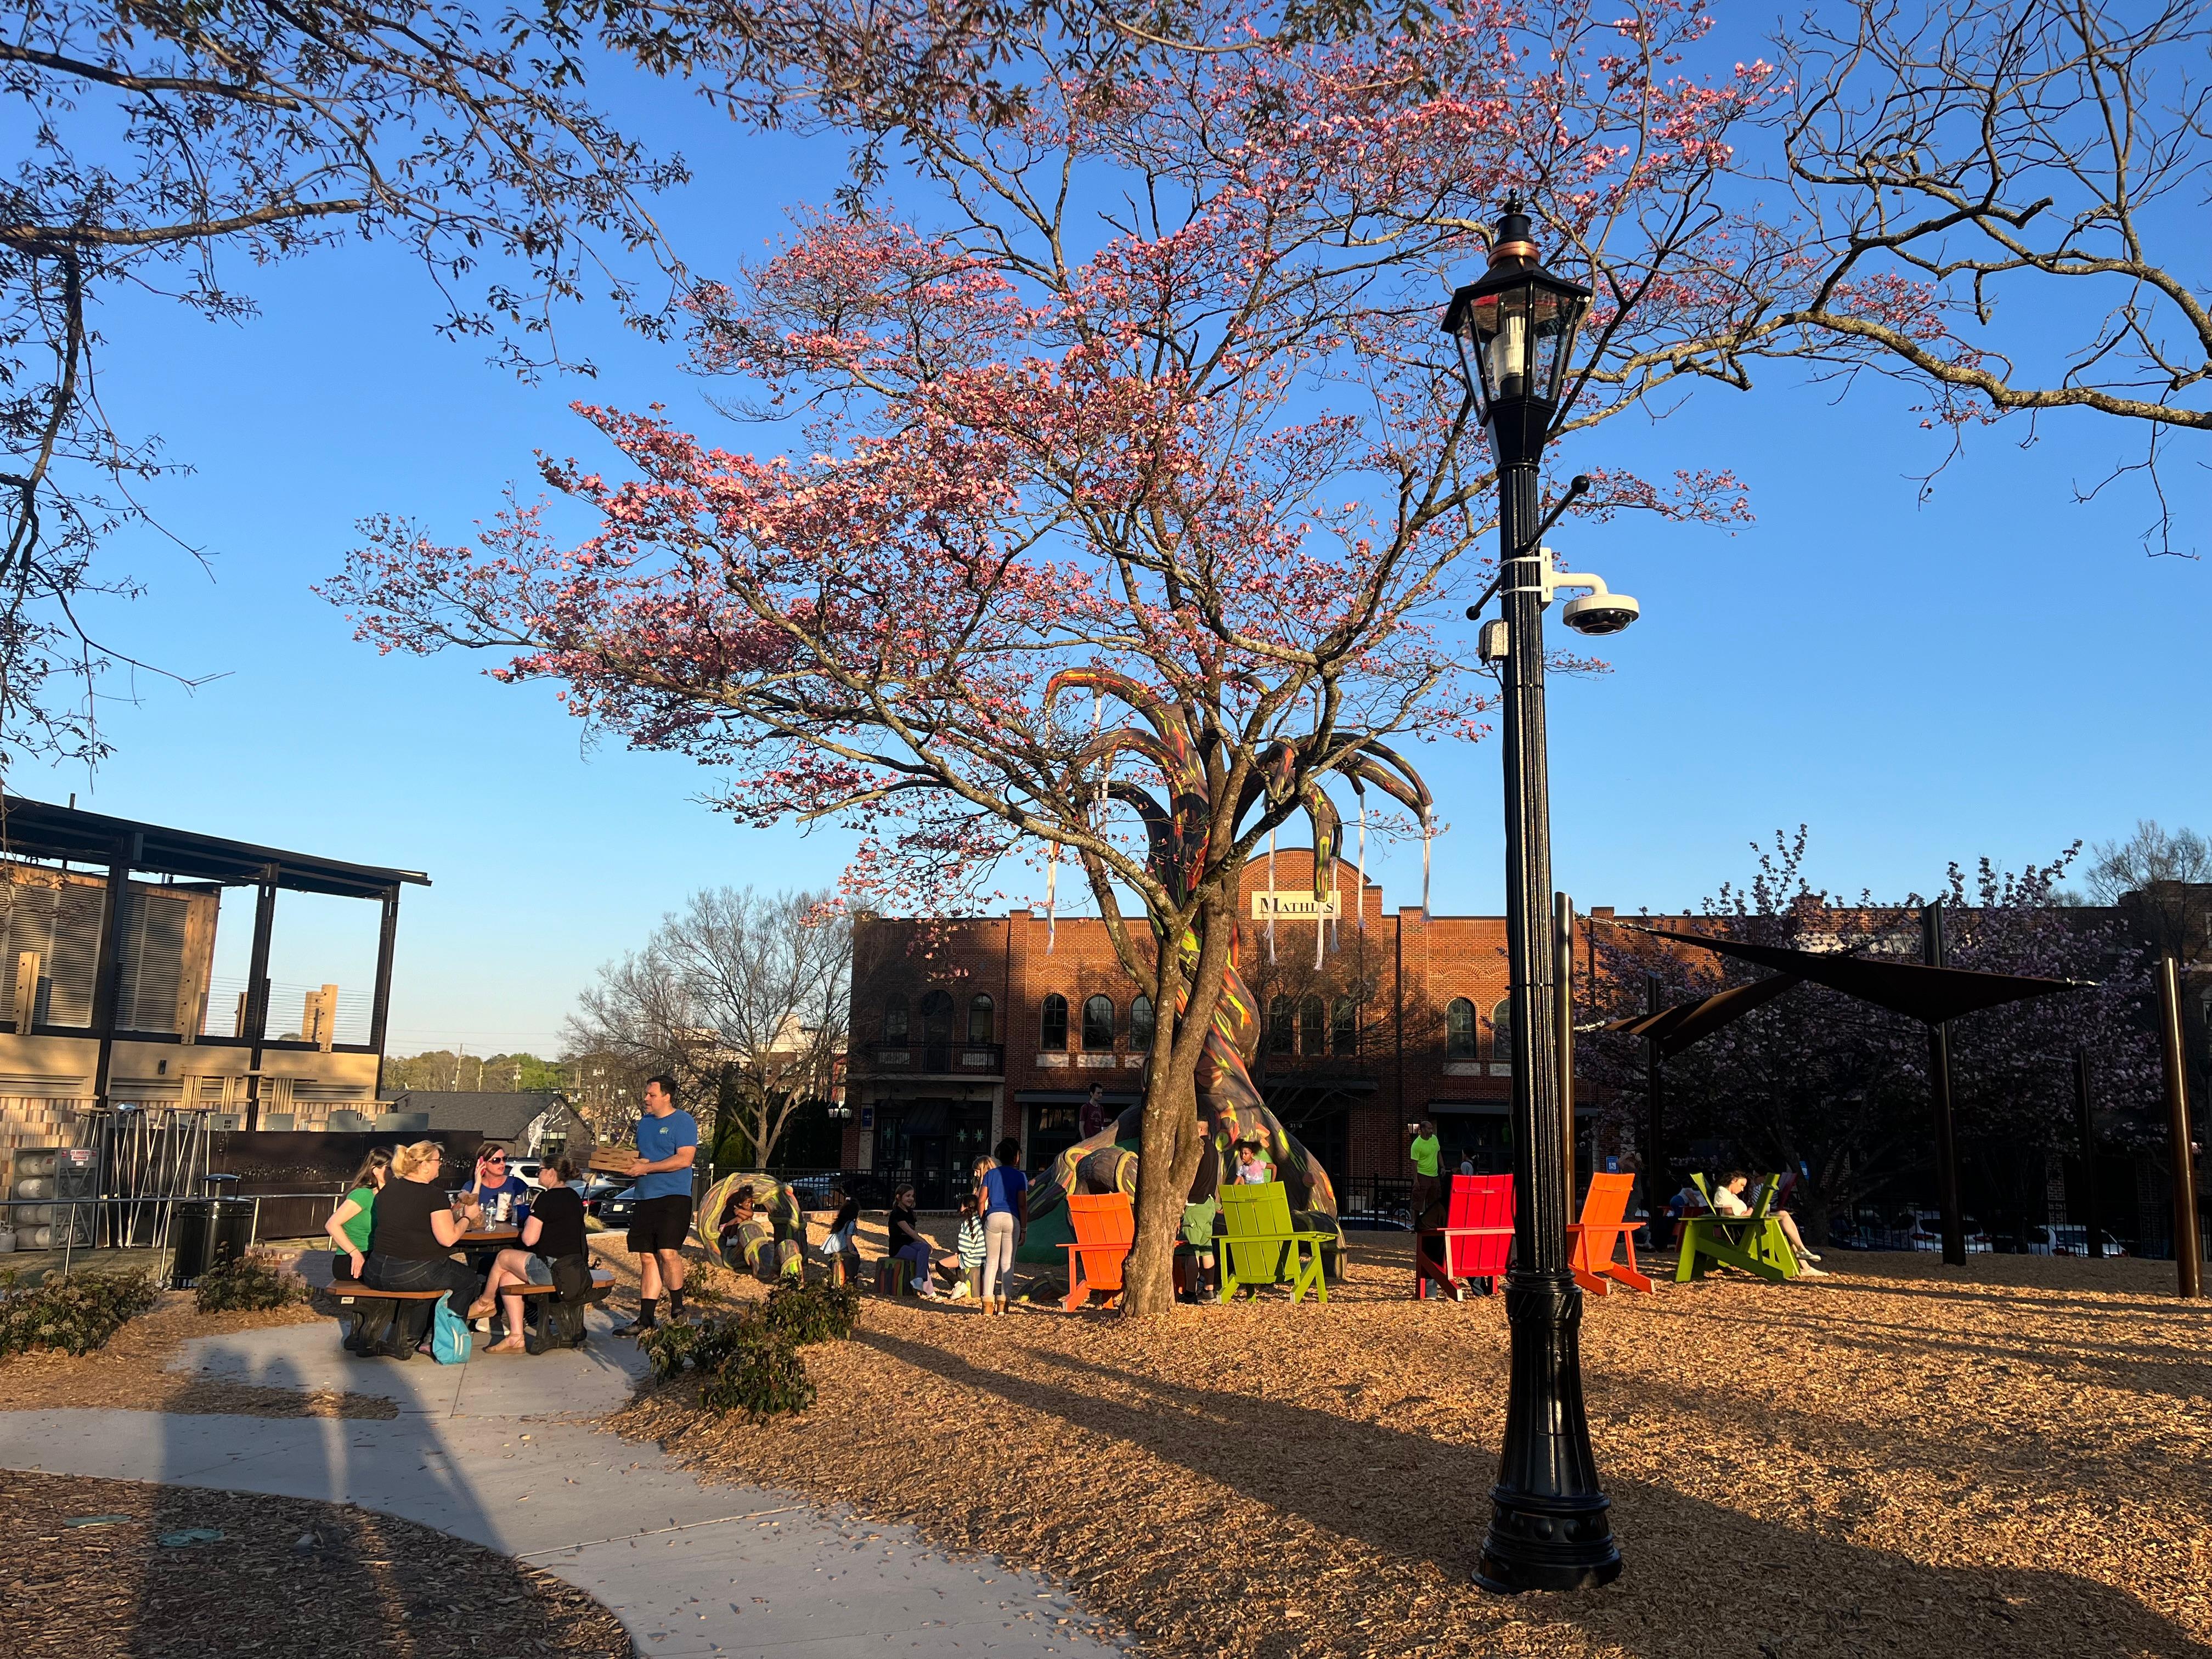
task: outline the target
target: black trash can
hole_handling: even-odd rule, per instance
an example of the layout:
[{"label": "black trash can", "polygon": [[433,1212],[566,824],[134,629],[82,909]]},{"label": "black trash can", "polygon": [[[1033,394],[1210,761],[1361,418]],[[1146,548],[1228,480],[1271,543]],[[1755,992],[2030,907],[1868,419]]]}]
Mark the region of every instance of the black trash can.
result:
[{"label": "black trash can", "polygon": [[244,1256],[252,1243],[253,1205],[250,1200],[212,1199],[182,1200],[174,1206],[171,1240],[173,1253],[171,1283],[173,1289],[191,1289],[216,1261]]}]

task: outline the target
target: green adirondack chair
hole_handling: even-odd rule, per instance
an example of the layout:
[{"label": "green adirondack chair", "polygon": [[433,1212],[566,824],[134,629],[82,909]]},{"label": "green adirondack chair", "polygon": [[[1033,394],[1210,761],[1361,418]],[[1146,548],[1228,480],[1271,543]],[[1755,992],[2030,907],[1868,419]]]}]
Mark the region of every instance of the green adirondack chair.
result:
[{"label": "green adirondack chair", "polygon": [[[1800,1276],[1800,1263],[1771,1208],[1781,1182],[1778,1176],[1769,1176],[1755,1191],[1749,1216],[1731,1218],[1713,1213],[1683,1218],[1676,1282],[1686,1282],[1703,1276],[1714,1264],[1734,1267],[1771,1282],[1779,1283]],[[1691,1180],[1711,1208],[1713,1196],[1704,1176],[1693,1174]]]},{"label": "green adirondack chair", "polygon": [[1322,1305],[1328,1302],[1322,1255],[1324,1245],[1334,1247],[1338,1241],[1331,1231],[1294,1229],[1285,1185],[1273,1182],[1254,1185],[1225,1185],[1218,1189],[1224,1231],[1220,1240],[1220,1300],[1226,1304],[1239,1287],[1289,1283],[1294,1304],[1310,1289]]}]

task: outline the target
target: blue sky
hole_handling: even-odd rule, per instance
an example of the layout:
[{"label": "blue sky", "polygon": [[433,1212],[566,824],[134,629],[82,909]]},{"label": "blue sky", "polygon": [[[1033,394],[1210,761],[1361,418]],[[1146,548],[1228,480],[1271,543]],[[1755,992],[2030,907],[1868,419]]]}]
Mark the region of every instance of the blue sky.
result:
[{"label": "blue sky", "polygon": [[[264,316],[244,326],[203,324],[146,299],[111,309],[103,394],[121,429],[157,431],[196,471],[149,492],[167,526],[210,553],[214,580],[151,535],[118,544],[152,592],[97,619],[115,643],[179,674],[218,676],[189,692],[153,678],[106,717],[118,753],[98,771],[18,769],[21,793],[276,845],[431,872],[403,902],[392,1048],[550,1048],[580,986],[696,887],[724,883],[813,886],[834,882],[850,846],[839,832],[739,831],[693,802],[708,781],[688,762],[585,746],[547,688],[495,686],[474,660],[379,659],[308,586],[338,567],[363,514],[398,511],[456,540],[529,470],[532,449],[589,449],[568,398],[667,404],[677,418],[718,428],[674,349],[624,338],[597,312],[569,319],[605,369],[599,381],[523,386],[433,334],[435,299],[419,273],[387,250],[354,247],[251,277]],[[1897,389],[1871,381],[1844,401],[1771,372],[1753,395],[1706,392],[1664,422],[1617,422],[1563,458],[1569,466],[1734,467],[1750,487],[1758,522],[1730,532],[1623,520],[1558,532],[1556,544],[1644,602],[1644,622],[1607,645],[1612,673],[1555,684],[1551,713],[1557,879],[1583,903],[1680,908],[1747,870],[1749,841],[1809,823],[1815,881],[1890,895],[1934,887],[1951,859],[2043,860],[2074,840],[2124,836],[2139,817],[2212,829],[2212,745],[2204,736],[2200,660],[2212,610],[2212,568],[2142,552],[2142,496],[2081,508],[2072,491],[2099,478],[2125,437],[2085,420],[2051,422],[2032,449],[2009,427],[1977,433],[1924,506],[1914,482],[1938,457]],[[826,194],[842,156],[836,147],[758,138],[660,99],[652,135],[689,155],[699,179],[665,214],[694,265],[711,271],[781,231],[786,202]],[[1436,849],[1436,908],[1492,913],[1503,902],[1497,748],[1413,744],[1451,830]],[[369,908],[298,901],[279,916],[276,981],[366,986],[374,933]],[[2209,551],[2205,470],[2177,465],[2185,539]],[[1419,855],[1401,849],[1370,860],[1393,903],[1419,902]],[[228,915],[227,958],[246,921]]]}]

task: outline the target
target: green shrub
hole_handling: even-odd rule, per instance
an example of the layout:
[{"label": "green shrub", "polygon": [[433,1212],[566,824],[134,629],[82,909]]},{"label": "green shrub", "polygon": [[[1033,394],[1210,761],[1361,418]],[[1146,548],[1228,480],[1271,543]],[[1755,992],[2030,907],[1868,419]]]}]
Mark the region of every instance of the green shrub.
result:
[{"label": "green shrub", "polygon": [[734,1350],[707,1376],[701,1391],[702,1405],[717,1413],[742,1410],[756,1422],[780,1413],[803,1412],[815,1402],[817,1389],[796,1347],[764,1327],[757,1326],[746,1332]]},{"label": "green shrub", "polygon": [[79,1355],[103,1346],[119,1327],[155,1304],[159,1291],[152,1274],[142,1271],[125,1274],[81,1274],[65,1279],[49,1279],[34,1287],[18,1288],[15,1273],[0,1274],[0,1354],[46,1349]]},{"label": "green shrub", "polygon": [[283,1267],[271,1253],[256,1250],[240,1256],[222,1256],[197,1281],[196,1306],[201,1314],[276,1309],[307,1299],[307,1289],[302,1279]]},{"label": "green shrub", "polygon": [[804,1285],[793,1283],[778,1285],[769,1292],[762,1314],[767,1326],[796,1346],[849,1338],[856,1327],[862,1303],[858,1285],[833,1285],[827,1284]]}]

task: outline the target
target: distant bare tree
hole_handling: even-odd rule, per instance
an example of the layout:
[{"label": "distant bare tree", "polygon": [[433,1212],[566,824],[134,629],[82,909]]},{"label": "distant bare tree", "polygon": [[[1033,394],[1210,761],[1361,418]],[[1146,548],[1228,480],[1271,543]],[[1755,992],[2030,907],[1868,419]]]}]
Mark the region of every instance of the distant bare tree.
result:
[{"label": "distant bare tree", "polygon": [[826,1097],[847,1035],[852,947],[849,921],[829,908],[827,894],[786,891],[769,897],[751,889],[726,887],[695,892],[683,911],[665,916],[641,951],[604,967],[566,1025],[573,1046],[614,1055],[641,1075],[664,1070],[677,1077],[690,1100],[714,1103],[744,1139],[752,1162],[766,1163],[799,1106]]},{"label": "distant bare tree", "polygon": [[2212,168],[2212,15],[2203,0],[1995,0],[1967,6],[1929,0],[1856,0],[1808,14],[1779,42],[1796,100],[1783,125],[1788,173],[1810,219],[1807,255],[1826,264],[1815,298],[1794,319],[1820,334],[1881,349],[1900,370],[1935,388],[1934,421],[1952,426],[2057,410],[2082,410],[2128,422],[2142,437],[2141,459],[2114,472],[2144,472],[2159,500],[2150,541],[2169,551],[2174,516],[2158,480],[2158,458],[2177,434],[2212,434],[2212,329],[2203,222]]},{"label": "distant bare tree", "polygon": [[2212,843],[2187,827],[2168,834],[2155,820],[2140,820],[2130,838],[2095,845],[2083,884],[2097,903],[2121,908],[2154,956],[2172,955],[2187,965],[2205,951],[2212,925]]}]

